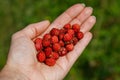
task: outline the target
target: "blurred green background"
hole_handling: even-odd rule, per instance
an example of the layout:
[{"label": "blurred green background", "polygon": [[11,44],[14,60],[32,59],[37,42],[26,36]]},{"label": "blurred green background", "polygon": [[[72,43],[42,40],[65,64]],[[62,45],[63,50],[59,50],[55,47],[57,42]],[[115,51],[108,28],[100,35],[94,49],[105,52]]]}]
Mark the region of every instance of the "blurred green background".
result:
[{"label": "blurred green background", "polygon": [[93,15],[95,15],[97,19],[97,23],[96,24],[92,30],[94,36],[93,39],[81,56],[79,58],[70,71],[64,80],[120,80],[120,31],[120,0],[0,0],[0,69],[2,69],[6,61],[7,55],[9,50],[11,35],[17,31],[23,28],[27,25],[31,23],[38,22],[42,20],[48,19],[52,22],[55,18],[72,5],[76,3],[85,3],[87,7],[88,6],[92,6],[94,8],[94,12]]}]

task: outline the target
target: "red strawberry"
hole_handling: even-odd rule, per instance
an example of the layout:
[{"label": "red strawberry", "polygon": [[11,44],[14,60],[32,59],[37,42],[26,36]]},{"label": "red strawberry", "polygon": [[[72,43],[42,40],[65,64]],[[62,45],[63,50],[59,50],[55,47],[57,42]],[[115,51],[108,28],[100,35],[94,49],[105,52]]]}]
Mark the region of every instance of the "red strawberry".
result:
[{"label": "red strawberry", "polygon": [[70,29],[71,28],[71,24],[67,23],[69,24],[65,24],[64,27],[66,29]]},{"label": "red strawberry", "polygon": [[77,37],[73,37],[73,39],[72,39],[74,46],[78,41]]},{"label": "red strawberry", "polygon": [[62,34],[59,34],[59,39],[62,40],[64,36],[64,33],[60,33]]},{"label": "red strawberry", "polygon": [[66,48],[62,47],[59,52],[59,56],[63,56],[67,54],[67,52]]},{"label": "red strawberry", "polygon": [[41,43],[42,41],[42,39],[40,38],[36,38],[34,42],[35,43]]},{"label": "red strawberry", "polygon": [[43,39],[46,40],[50,40],[51,39],[51,35],[48,33],[44,35]]},{"label": "red strawberry", "polygon": [[72,39],[72,35],[71,35],[68,33],[67,32],[64,36],[64,41],[70,41]]},{"label": "red strawberry", "polygon": [[36,38],[35,42],[34,40],[36,50],[38,51],[42,49],[42,39],[40,38]]},{"label": "red strawberry", "polygon": [[49,66],[54,66],[56,62],[56,60],[52,58],[47,58],[45,61],[45,63]]},{"label": "red strawberry", "polygon": [[70,44],[66,45],[67,52],[68,51],[72,51],[74,47],[74,45],[73,44]]},{"label": "red strawberry", "polygon": [[46,57],[50,57],[50,56],[52,53],[52,48],[51,47],[47,47],[46,49],[45,47],[45,51],[44,49]]},{"label": "red strawberry", "polygon": [[64,46],[64,42],[61,40],[60,39],[59,43],[62,48]]},{"label": "red strawberry", "polygon": [[60,34],[65,34],[67,31],[67,29],[63,29],[63,28],[59,30],[60,32]]},{"label": "red strawberry", "polygon": [[80,25],[78,24],[74,24],[73,23],[72,28],[75,32],[79,32],[80,30]]},{"label": "red strawberry", "polygon": [[53,37],[54,35],[58,36],[60,32],[60,30],[56,28],[53,28],[50,32],[50,33]]},{"label": "red strawberry", "polygon": [[77,37],[79,40],[83,38],[84,36],[83,32],[78,32],[77,35]]},{"label": "red strawberry", "polygon": [[74,31],[73,29],[69,29],[68,32],[70,34],[73,36],[75,32]]},{"label": "red strawberry", "polygon": [[56,52],[52,52],[51,57],[56,60],[59,58],[59,54]]},{"label": "red strawberry", "polygon": [[46,47],[50,46],[50,40],[43,40],[42,43],[44,47]]},{"label": "red strawberry", "polygon": [[37,58],[39,62],[44,62],[46,58],[45,53],[42,51],[37,54]]},{"label": "red strawberry", "polygon": [[59,43],[55,43],[54,45],[53,43],[53,50],[55,51],[59,51],[61,47]]},{"label": "red strawberry", "polygon": [[52,36],[51,41],[51,43],[57,43],[58,41],[58,37],[56,36]]}]

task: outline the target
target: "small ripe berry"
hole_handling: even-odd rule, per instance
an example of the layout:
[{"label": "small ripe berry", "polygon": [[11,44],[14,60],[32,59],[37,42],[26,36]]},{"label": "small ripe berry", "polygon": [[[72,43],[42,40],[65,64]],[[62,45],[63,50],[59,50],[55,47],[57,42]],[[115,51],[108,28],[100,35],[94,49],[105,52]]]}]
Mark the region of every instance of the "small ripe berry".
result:
[{"label": "small ripe berry", "polygon": [[64,34],[68,31],[67,30],[62,28],[63,29],[58,30],[60,31],[60,34]]},{"label": "small ripe berry", "polygon": [[52,58],[56,60],[59,58],[59,54],[56,52],[52,52],[51,57]]},{"label": "small ripe berry", "polygon": [[77,37],[73,37],[73,39],[72,40],[74,45],[77,44],[78,40]]},{"label": "small ripe berry", "polygon": [[44,49],[46,57],[50,57],[50,56],[52,53],[52,48],[50,47],[48,47]]},{"label": "small ripe berry", "polygon": [[70,34],[73,36],[75,32],[74,31],[73,29],[69,29],[68,32]]},{"label": "small ripe berry", "polygon": [[54,66],[56,62],[56,60],[52,58],[47,58],[45,61],[45,63],[49,66]]},{"label": "small ripe berry", "polygon": [[77,35],[77,37],[79,40],[83,38],[84,36],[83,32],[78,32]]},{"label": "small ripe berry", "polygon": [[42,39],[40,38],[38,38],[34,41],[36,50],[38,51],[42,49]]},{"label": "small ripe berry", "polygon": [[46,58],[45,53],[42,51],[37,54],[37,58],[39,62],[44,62]]},{"label": "small ripe berry", "polygon": [[53,43],[53,50],[55,51],[59,51],[61,47],[59,43],[55,43],[54,45]]},{"label": "small ripe berry", "polygon": [[70,41],[72,39],[72,35],[71,35],[68,33],[67,32],[64,36],[64,41]]},{"label": "small ripe berry", "polygon": [[56,28],[53,28],[50,32],[50,33],[53,37],[54,35],[58,36],[60,32],[60,30]]},{"label": "small ripe berry", "polygon": [[58,41],[58,37],[56,36],[52,36],[51,41],[51,43],[57,43]]},{"label": "small ripe berry", "polygon": [[74,45],[73,44],[70,44],[66,45],[67,52],[68,51],[72,51],[74,47]]},{"label": "small ripe berry", "polygon": [[62,34],[59,34],[59,39],[62,40],[64,36],[64,33],[60,33]]},{"label": "small ripe berry", "polygon": [[80,25],[78,24],[74,24],[73,23],[72,28],[75,32],[79,32],[80,30]]},{"label": "small ripe berry", "polygon": [[61,40],[60,39],[59,43],[62,48],[64,46],[64,42]]},{"label": "small ripe berry", "polygon": [[50,40],[51,39],[51,35],[48,33],[44,35],[43,39],[46,40]]},{"label": "small ripe berry", "polygon": [[59,52],[59,56],[63,56],[67,54],[67,51],[65,47],[62,47]]},{"label": "small ripe berry", "polygon": [[42,43],[44,47],[46,47],[50,46],[50,41],[48,40],[43,40]]},{"label": "small ripe berry", "polygon": [[35,46],[36,50],[38,51],[42,49],[42,43],[36,43]]},{"label": "small ripe berry", "polygon": [[65,24],[64,27],[66,29],[70,29],[71,28],[71,24],[67,23],[69,24]]},{"label": "small ripe berry", "polygon": [[41,43],[42,41],[42,39],[40,38],[36,38],[34,42],[35,43]]}]

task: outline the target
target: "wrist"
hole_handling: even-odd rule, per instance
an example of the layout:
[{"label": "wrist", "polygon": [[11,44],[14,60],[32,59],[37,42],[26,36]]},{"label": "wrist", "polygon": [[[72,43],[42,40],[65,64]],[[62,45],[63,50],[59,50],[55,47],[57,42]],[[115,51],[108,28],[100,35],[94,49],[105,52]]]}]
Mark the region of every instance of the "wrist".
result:
[{"label": "wrist", "polygon": [[27,76],[26,76],[21,72],[15,68],[9,66],[5,66],[0,73],[0,80],[29,80]]}]

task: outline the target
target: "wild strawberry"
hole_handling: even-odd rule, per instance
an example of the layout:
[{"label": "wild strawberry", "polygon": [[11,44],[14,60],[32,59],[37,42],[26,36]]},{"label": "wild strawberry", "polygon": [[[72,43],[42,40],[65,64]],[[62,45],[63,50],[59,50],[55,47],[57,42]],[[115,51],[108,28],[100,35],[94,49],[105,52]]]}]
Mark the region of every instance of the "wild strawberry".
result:
[{"label": "wild strawberry", "polygon": [[64,34],[62,33],[60,34],[59,35],[59,39],[62,40],[64,36]]},{"label": "wild strawberry", "polygon": [[35,43],[41,43],[42,41],[42,39],[40,38],[36,38],[34,42]]},{"label": "wild strawberry", "polygon": [[37,54],[37,58],[39,62],[44,62],[46,58],[45,53],[42,51]]},{"label": "wild strawberry", "polygon": [[52,36],[51,41],[51,43],[57,43],[58,41],[58,37],[56,36]]},{"label": "wild strawberry", "polygon": [[63,29],[63,28],[59,30],[60,32],[60,34],[65,34],[67,31],[67,29]]},{"label": "wild strawberry", "polygon": [[52,53],[52,48],[50,47],[48,47],[44,49],[46,57],[50,57],[50,56]]},{"label": "wild strawberry", "polygon": [[34,41],[36,50],[38,51],[42,49],[42,39],[40,38],[38,38]]},{"label": "wild strawberry", "polygon": [[63,39],[65,40],[63,41],[70,41],[72,39],[72,35],[71,35],[68,33],[65,34]]},{"label": "wild strawberry", "polygon": [[44,35],[43,39],[46,40],[50,40],[51,39],[51,35],[48,33]]},{"label": "wild strawberry", "polygon": [[50,33],[53,37],[54,35],[58,36],[60,32],[60,30],[56,28],[53,28],[50,32]]},{"label": "wild strawberry", "polygon": [[56,52],[52,52],[51,57],[56,60],[59,58],[59,54]]},{"label": "wild strawberry", "polygon": [[74,45],[73,44],[70,44],[66,45],[67,52],[68,51],[72,51],[74,47]]},{"label": "wild strawberry", "polygon": [[75,32],[74,31],[73,29],[69,29],[68,32],[70,34],[73,36]]},{"label": "wild strawberry", "polygon": [[59,56],[63,56],[67,54],[67,51],[65,47],[62,47],[58,53],[59,53]]},{"label": "wild strawberry", "polygon": [[73,37],[73,39],[72,39],[74,46],[78,41],[77,37]]},{"label": "wild strawberry", "polygon": [[55,65],[56,61],[59,57],[59,56],[63,56],[67,54],[68,52],[73,50],[74,49],[74,45],[77,44],[78,41],[83,38],[84,34],[81,32],[80,31],[80,25],[78,24],[73,24],[71,27],[71,24],[67,23],[69,24],[63,25],[65,26],[61,29],[53,28],[50,32],[50,33],[45,34],[43,37],[43,39],[39,38],[38,38],[34,41],[36,49],[39,53],[37,54],[37,58],[39,62],[44,62],[46,65],[51,66]]},{"label": "wild strawberry", "polygon": [[56,62],[56,60],[52,58],[47,58],[45,61],[45,63],[49,66],[54,66]]},{"label": "wild strawberry", "polygon": [[79,40],[83,38],[84,36],[83,32],[78,32],[77,35],[77,37]]},{"label": "wild strawberry", "polygon": [[66,29],[70,29],[71,28],[71,24],[67,23],[69,24],[65,24],[64,27]]},{"label": "wild strawberry", "polygon": [[43,40],[42,43],[44,47],[46,47],[50,46],[50,40]]},{"label": "wild strawberry", "polygon": [[53,43],[53,50],[55,51],[59,51],[61,47],[59,43],[55,43],[54,45]]},{"label": "wild strawberry", "polygon": [[64,42],[61,40],[60,39],[59,43],[62,48],[64,46]]},{"label": "wild strawberry", "polygon": [[74,24],[73,23],[72,28],[75,32],[79,32],[80,30],[80,25],[78,24]]}]

